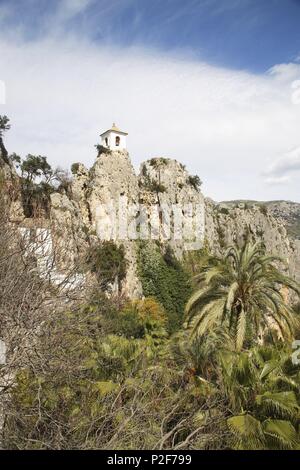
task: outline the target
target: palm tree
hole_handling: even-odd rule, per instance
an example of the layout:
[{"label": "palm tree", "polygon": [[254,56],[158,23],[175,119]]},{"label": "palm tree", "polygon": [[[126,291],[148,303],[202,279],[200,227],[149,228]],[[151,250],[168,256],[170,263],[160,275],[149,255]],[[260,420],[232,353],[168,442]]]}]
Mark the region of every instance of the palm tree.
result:
[{"label": "palm tree", "polygon": [[227,331],[217,326],[214,330],[202,337],[196,336],[191,338],[187,330],[181,330],[171,337],[169,347],[173,359],[177,365],[192,373],[196,377],[201,377],[201,380],[212,382],[217,379],[220,359],[223,354],[234,350],[234,343]]},{"label": "palm tree", "polygon": [[293,365],[291,359],[291,352],[288,348],[282,347],[277,348],[268,346],[269,347],[256,347],[247,352],[226,354],[221,363],[221,372],[223,388],[223,394],[227,397],[229,407],[233,416],[227,419],[228,426],[233,436],[233,447],[240,449],[300,449],[300,436],[298,432],[300,407],[299,394],[299,377],[300,366]]},{"label": "palm tree", "polygon": [[246,339],[256,336],[257,340],[267,331],[271,333],[275,330],[284,339],[293,338],[293,331],[296,324],[296,316],[294,310],[287,304],[284,294],[284,289],[295,291],[299,297],[300,291],[300,286],[288,276],[283,274],[275,265],[283,262],[280,258],[266,255],[265,248],[261,243],[251,243],[246,241],[241,248],[231,247],[227,250],[224,259],[216,258],[211,258],[200,274],[194,278],[199,287],[189,300],[186,306],[187,325],[192,328],[192,334],[202,336],[218,325],[225,327],[235,336],[236,351],[241,351]]}]

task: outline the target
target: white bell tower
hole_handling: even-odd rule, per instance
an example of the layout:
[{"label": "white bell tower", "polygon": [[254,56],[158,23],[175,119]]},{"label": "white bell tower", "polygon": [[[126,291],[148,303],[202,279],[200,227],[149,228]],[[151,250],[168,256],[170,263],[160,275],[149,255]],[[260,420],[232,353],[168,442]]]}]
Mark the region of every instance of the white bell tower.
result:
[{"label": "white bell tower", "polygon": [[126,150],[126,136],[129,134],[118,129],[115,123],[113,123],[112,127],[100,135],[101,139],[101,145],[111,150]]}]

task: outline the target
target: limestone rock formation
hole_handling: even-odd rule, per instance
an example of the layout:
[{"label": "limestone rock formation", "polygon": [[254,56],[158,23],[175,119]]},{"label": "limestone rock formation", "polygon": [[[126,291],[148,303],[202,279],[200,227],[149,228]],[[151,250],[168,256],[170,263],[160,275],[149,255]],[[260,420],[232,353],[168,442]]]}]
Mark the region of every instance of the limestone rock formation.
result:
[{"label": "limestone rock formation", "polygon": [[127,198],[128,204],[135,204],[138,200],[138,185],[136,176],[127,151],[123,150],[121,151],[113,151],[100,154],[90,171],[89,188],[87,198],[90,210],[92,227],[96,230],[101,228],[101,218],[108,217],[113,209],[118,210],[121,198]]},{"label": "limestone rock formation", "polygon": [[21,194],[20,189],[19,183],[19,179],[14,168],[10,163],[8,158],[8,154],[4,146],[2,139],[0,137],[0,182],[3,186],[6,202],[9,208],[10,219],[15,222],[19,222],[24,219],[24,214],[22,206]]},{"label": "limestone rock formation", "polygon": [[[62,192],[54,192],[51,196],[50,218],[46,225],[40,221],[35,221],[37,228],[47,227],[55,255],[54,260],[57,272],[63,272],[76,267],[84,257],[87,249],[92,245],[106,239],[113,239],[118,244],[124,244],[128,264],[127,275],[122,287],[123,293],[132,298],[142,297],[143,293],[137,270],[137,243],[127,227],[136,228],[144,218],[145,227],[151,226],[148,236],[157,240],[163,246],[170,245],[179,259],[185,250],[198,250],[206,244],[214,253],[221,254],[225,246],[241,241],[246,231],[253,240],[262,240],[265,244],[268,252],[280,256],[288,262],[290,274],[300,280],[300,233],[299,229],[300,211],[300,204],[282,201],[266,203],[234,201],[217,204],[209,199],[204,199],[200,189],[200,179],[190,175],[182,164],[174,160],[163,158],[152,158],[141,165],[140,174],[136,175],[127,150],[108,151],[102,148],[95,163],[89,171],[83,164],[77,163],[72,166],[73,177],[70,187]],[[3,143],[0,149],[0,168],[4,177],[12,221],[24,221],[20,192],[18,188],[18,176],[10,164]],[[21,223],[24,228],[32,227],[28,220]],[[136,238],[143,237],[139,227],[136,232]],[[126,228],[125,232],[121,230],[125,222]]]},{"label": "limestone rock formation", "polygon": [[287,228],[288,233],[290,237],[297,239],[295,240],[300,240],[300,204],[295,202],[287,201],[272,201],[267,203],[267,205],[269,212],[284,223]]},{"label": "limestone rock formation", "polygon": [[87,226],[90,224],[90,216],[89,207],[87,202],[87,198],[89,179],[89,170],[81,163],[72,165],[75,166],[73,178],[71,188],[72,199],[77,205],[80,211],[83,223]]},{"label": "limestone rock formation", "polygon": [[131,297],[139,297],[142,293],[142,289],[137,274],[136,245],[130,241],[122,238],[118,221],[120,220],[119,216],[122,209],[122,201],[126,201],[127,204],[136,204],[138,200],[138,184],[136,176],[127,151],[121,150],[101,153],[90,171],[89,178],[88,189],[86,199],[88,204],[90,216],[90,220],[92,228],[101,239],[114,239],[117,244],[123,244],[125,248],[126,256],[128,262],[127,275],[123,287],[124,292]]},{"label": "limestone rock formation", "polygon": [[[53,230],[55,239],[65,239],[73,262],[88,245],[106,237],[124,245],[128,263],[128,272],[123,287],[124,293],[132,298],[142,296],[142,289],[137,273],[137,246],[135,241],[127,237],[127,231],[124,237],[120,236],[120,219],[124,218],[121,200],[137,208],[126,222],[136,224],[136,219],[141,218],[141,212],[145,210],[146,226],[151,219],[151,235],[161,243],[171,245],[176,255],[180,258],[185,250],[193,250],[201,248],[205,242],[213,252],[220,254],[226,246],[236,242],[240,242],[247,231],[253,240],[262,240],[265,244],[268,252],[281,256],[288,264],[291,275],[300,278],[300,241],[288,234],[288,223],[297,211],[290,203],[266,207],[258,203],[249,204],[239,201],[217,204],[209,199],[204,199],[199,187],[199,181],[190,175],[182,164],[174,160],[163,158],[154,158],[142,163],[138,177],[135,173],[127,151],[108,151],[100,154],[92,168],[88,171],[81,163],[77,165],[71,188],[71,195],[52,194],[52,203],[51,214]],[[172,233],[166,232],[164,216],[158,214],[157,218],[153,217],[153,211],[158,206],[176,209],[177,226],[172,218],[170,225]],[[193,238],[183,230],[185,225],[193,229]]]},{"label": "limestone rock formation", "polygon": [[152,158],[141,165],[139,178],[140,194],[140,202],[147,207],[151,208],[156,204],[162,207],[168,208],[171,215],[170,232],[166,233],[160,232],[159,240],[168,242],[179,258],[184,250],[201,248],[204,240],[204,199],[199,187],[183,165],[175,160],[163,158]]},{"label": "limestone rock formation", "polygon": [[72,269],[77,263],[80,258],[80,256],[88,246],[87,236],[84,227],[83,216],[79,206],[75,201],[71,200],[66,194],[54,193],[51,196],[50,226],[55,252],[55,261],[57,268],[64,269]]},{"label": "limestone rock formation", "polygon": [[[101,240],[112,239],[118,244],[124,244],[128,264],[127,275],[123,285],[123,292],[130,297],[141,297],[142,289],[137,272],[137,244],[128,227],[137,227],[136,238],[140,237],[138,222],[142,205],[146,211],[146,227],[150,221],[151,211],[159,206],[172,210],[175,206],[181,227],[174,239],[174,221],[170,222],[169,233],[164,232],[165,223],[157,213],[156,226],[153,218],[151,219],[152,231],[147,235],[153,237],[153,229],[157,231],[157,240],[171,245],[179,258],[186,249],[200,249],[204,239],[204,199],[199,189],[183,166],[175,160],[161,158],[151,159],[143,164],[140,175],[136,175],[127,150],[107,151],[100,153],[94,165],[89,171],[81,163],[73,166],[74,177],[72,182],[70,195],[54,193],[51,197],[51,226],[58,253],[64,250],[64,254],[57,257],[62,266],[68,262],[73,264],[89,245]],[[120,230],[125,222],[125,232]],[[192,229],[192,236],[185,228]]]},{"label": "limestone rock formation", "polygon": [[250,204],[242,202],[217,204],[207,198],[206,203],[206,239],[209,246],[214,252],[220,254],[223,248],[233,243],[240,242],[247,232],[253,241],[257,241],[262,240],[266,246],[267,252],[279,256],[286,262],[289,267],[289,274],[300,280],[300,245],[297,240],[289,237],[287,229],[282,218],[276,218],[272,212],[268,210],[268,205]]}]

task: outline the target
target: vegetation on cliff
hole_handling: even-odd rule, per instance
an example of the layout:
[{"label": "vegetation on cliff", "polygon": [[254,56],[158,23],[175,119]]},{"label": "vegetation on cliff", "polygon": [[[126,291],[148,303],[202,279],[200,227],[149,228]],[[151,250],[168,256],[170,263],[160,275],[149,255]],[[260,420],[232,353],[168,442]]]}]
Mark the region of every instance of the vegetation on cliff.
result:
[{"label": "vegetation on cliff", "polygon": [[[300,449],[300,373],[299,354],[293,350],[293,340],[299,338],[299,285],[280,270],[281,260],[267,254],[264,246],[247,240],[228,247],[224,236],[220,256],[213,256],[208,241],[202,250],[185,254],[183,261],[178,261],[169,245],[153,242],[139,242],[137,253],[138,272],[144,294],[143,298],[130,299],[120,289],[129,268],[125,247],[111,242],[98,243],[93,236],[81,265],[76,267],[93,278],[93,283],[73,282],[73,271],[67,272],[56,282],[51,281],[55,263],[46,263],[42,277],[38,267],[38,254],[49,247],[47,230],[37,235],[35,230],[18,227],[10,222],[4,177],[0,175],[0,337],[6,347],[6,359],[0,366],[0,402],[3,425],[1,431],[1,447],[8,449],[256,449]],[[9,162],[19,166],[20,177],[32,207],[38,199],[35,193],[42,184],[52,184],[55,174],[44,157],[29,155],[24,161],[13,153]],[[161,159],[152,161],[152,166],[163,166],[167,163]],[[30,211],[30,217],[38,216],[35,211]]]},{"label": "vegetation on cliff", "polygon": [[[167,317],[162,306],[150,299],[118,306],[103,295],[98,295],[85,304],[60,313],[44,313],[42,329],[33,333],[35,346],[28,357],[21,355],[14,382],[6,393],[6,417],[3,436],[4,446],[8,448],[108,448],[195,449],[224,448],[276,448],[292,449],[298,447],[299,383],[299,367],[292,365],[290,346],[279,342],[271,345],[267,336],[262,346],[257,345],[256,337],[249,337],[247,347],[238,353],[229,331],[212,329],[203,337],[190,335],[189,329],[182,329],[174,335],[168,334],[165,328]],[[21,297],[26,285],[22,284],[19,291]],[[44,301],[37,293],[41,306]]]},{"label": "vegetation on cliff", "polygon": [[231,247],[223,258],[211,258],[207,266],[203,267],[200,274],[196,276],[196,281],[199,286],[185,307],[193,334],[203,336],[218,324],[228,328],[235,338],[236,351],[240,351],[249,338],[254,336],[260,337],[268,330],[271,324],[275,325],[279,334],[284,340],[289,340],[293,337],[294,329],[297,324],[295,314],[292,308],[287,305],[284,293],[284,288],[294,291],[299,295],[300,291],[299,285],[276,268],[274,262],[280,262],[277,256],[266,256],[265,249],[261,243],[251,244],[246,242],[241,248]]},{"label": "vegetation on cliff", "polygon": [[139,243],[138,260],[138,270],[143,289],[143,293],[147,297],[153,296],[165,309],[169,318],[168,325],[170,331],[175,331],[182,325],[184,308],[186,302],[191,292],[191,283],[188,274],[181,264],[175,257],[171,249],[168,247],[163,255],[158,245],[153,242],[145,242]]}]

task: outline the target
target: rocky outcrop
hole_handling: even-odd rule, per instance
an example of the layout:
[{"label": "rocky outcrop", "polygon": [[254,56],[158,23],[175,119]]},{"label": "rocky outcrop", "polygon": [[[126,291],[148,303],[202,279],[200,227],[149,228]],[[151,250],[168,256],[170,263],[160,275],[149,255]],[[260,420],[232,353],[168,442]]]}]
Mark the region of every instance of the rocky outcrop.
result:
[{"label": "rocky outcrop", "polygon": [[[142,289],[137,273],[137,238],[152,238],[171,245],[179,258],[186,249],[200,249],[204,239],[204,199],[196,183],[181,164],[174,160],[162,158],[151,159],[142,165],[140,175],[136,175],[127,150],[100,153],[92,168],[88,170],[81,164],[72,165],[74,176],[69,195],[54,193],[51,197],[51,224],[58,254],[58,261],[61,266],[67,263],[74,264],[77,258],[85,251],[89,244],[96,243],[100,240],[113,239],[117,244],[124,244],[128,265],[126,278],[123,284],[123,292],[130,297],[141,297]],[[164,219],[165,213],[161,214],[159,207],[169,212],[170,220]],[[142,226],[150,231],[146,237],[142,235]],[[140,215],[144,210],[145,221]]]},{"label": "rocky outcrop", "polygon": [[51,199],[51,224],[56,245],[57,254],[63,251],[63,256],[58,254],[60,265],[74,264],[85,254],[87,247],[100,241],[113,239],[117,244],[124,244],[128,265],[126,278],[123,283],[123,293],[131,297],[141,297],[142,289],[137,274],[136,244],[124,237],[119,237],[118,225],[120,205],[120,200],[126,199],[129,204],[138,204],[138,182],[127,151],[114,151],[100,154],[92,168],[88,171],[81,163],[73,167],[74,177],[72,182],[70,194],[52,194]]},{"label": "rocky outcrop", "polygon": [[169,223],[165,225],[167,230],[163,230],[164,225],[161,220],[157,217],[157,226],[158,239],[162,242],[168,243],[173,249],[179,258],[185,250],[195,249],[199,249],[203,246],[204,236],[204,215],[205,209],[204,202],[204,198],[200,190],[200,179],[199,182],[191,177],[183,165],[175,160],[163,158],[152,158],[141,165],[139,178],[140,196],[140,203],[148,207],[148,213],[156,205],[162,209],[162,216],[170,217]]},{"label": "rocky outcrop", "polygon": [[289,267],[289,274],[300,280],[300,245],[298,241],[289,236],[288,231],[283,218],[274,216],[274,212],[268,209],[266,204],[252,204],[241,202],[216,204],[212,200],[206,199],[206,240],[211,250],[219,254],[225,246],[235,243],[240,243],[246,234],[254,241],[263,241],[266,247],[268,253],[276,255],[280,257],[286,262]]},{"label": "rocky outcrop", "polygon": [[138,197],[138,184],[136,176],[127,151],[123,150],[124,151],[113,151],[100,154],[90,171],[89,193],[88,196],[91,213],[94,220],[96,216],[97,208],[99,202],[105,204],[113,200],[118,203],[120,197],[127,196],[129,204],[137,201]]},{"label": "rocky outcrop", "polygon": [[83,164],[79,163],[75,165],[74,174],[71,187],[71,191],[72,199],[77,206],[80,212],[82,218],[82,222],[88,227],[91,221],[89,207],[87,201],[87,197],[89,181],[89,171]]},{"label": "rocky outcrop", "polygon": [[[288,262],[290,274],[300,279],[300,234],[297,229],[300,218],[300,204],[282,201],[266,203],[235,201],[216,204],[212,200],[204,198],[200,190],[200,179],[190,175],[181,163],[167,158],[152,158],[141,165],[140,174],[136,175],[127,151],[110,151],[106,150],[98,155],[96,162],[90,170],[80,163],[72,165],[73,177],[70,188],[61,192],[54,192],[51,197],[50,219],[47,223],[47,228],[55,255],[54,260],[57,272],[62,272],[76,268],[84,257],[87,249],[100,240],[113,239],[118,244],[124,244],[128,264],[127,275],[122,287],[123,293],[132,298],[142,297],[142,289],[137,272],[137,239],[152,238],[163,246],[170,245],[179,259],[186,250],[197,250],[203,247],[204,243],[216,254],[220,254],[226,246],[241,241],[246,233],[254,240],[262,240],[265,244],[268,252],[278,255]],[[7,186],[16,188],[19,178],[10,164],[2,145],[0,152],[0,166]],[[10,212],[16,220],[24,219],[19,191],[18,197],[9,195]],[[44,226],[43,221],[35,221],[40,230]],[[22,224],[26,229],[26,221]]]},{"label": "rocky outcrop", "polygon": [[84,253],[88,246],[87,230],[85,230],[85,226],[81,210],[77,202],[72,200],[66,195],[66,194],[54,193],[51,196],[50,227],[55,251],[55,262],[58,269],[66,270],[75,267],[78,263],[82,254]]},{"label": "rocky outcrop", "polygon": [[287,201],[272,201],[267,203],[267,207],[269,212],[275,217],[281,220],[284,225],[286,226],[288,234],[293,239],[300,240],[300,204],[295,202]]},{"label": "rocky outcrop", "polygon": [[[204,242],[214,253],[221,254],[225,247],[231,244],[241,242],[246,233],[255,241],[262,240],[265,244],[268,252],[278,255],[286,261],[291,275],[300,278],[300,241],[288,234],[288,222],[299,213],[291,203],[271,204],[270,205],[237,201],[217,204],[207,198],[205,201],[200,189],[200,180],[190,175],[182,164],[174,160],[163,158],[153,158],[141,164],[140,175],[136,175],[130,160],[128,151],[118,151],[101,153],[92,168],[88,170],[81,164],[77,164],[70,195],[52,194],[51,217],[54,237],[58,242],[59,251],[64,250],[69,262],[74,263],[77,257],[91,244],[96,243],[100,239],[114,239],[116,243],[124,245],[128,264],[128,273],[123,285],[123,292],[130,297],[138,297],[142,295],[142,289],[137,273],[137,245],[128,232],[121,232],[121,221],[132,227],[142,223],[147,233],[141,233],[141,227],[137,231],[136,237],[145,238],[149,237],[172,247],[176,255],[180,258],[185,250],[196,250],[203,247]],[[164,210],[171,210],[169,221]],[[133,207],[130,212],[125,213],[129,206]]]},{"label": "rocky outcrop", "polygon": [[10,163],[8,158],[8,154],[4,146],[2,139],[0,137],[0,184],[4,191],[4,195],[6,203],[8,207],[10,220],[16,222],[21,222],[24,218],[24,214],[22,204],[20,187],[19,182],[19,178],[14,168]]},{"label": "rocky outcrop", "polygon": [[120,223],[121,218],[126,215],[121,212],[129,205],[137,204],[138,200],[138,184],[136,176],[127,151],[123,150],[121,151],[106,152],[100,154],[89,173],[88,189],[86,195],[86,199],[89,209],[91,227],[93,231],[101,239],[113,239],[118,244],[124,244],[128,264],[126,277],[123,283],[123,292],[127,295],[134,298],[142,296],[142,288],[137,275],[137,263],[136,244],[127,239],[126,233],[122,234]]}]

